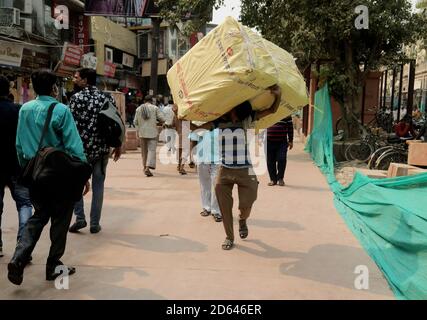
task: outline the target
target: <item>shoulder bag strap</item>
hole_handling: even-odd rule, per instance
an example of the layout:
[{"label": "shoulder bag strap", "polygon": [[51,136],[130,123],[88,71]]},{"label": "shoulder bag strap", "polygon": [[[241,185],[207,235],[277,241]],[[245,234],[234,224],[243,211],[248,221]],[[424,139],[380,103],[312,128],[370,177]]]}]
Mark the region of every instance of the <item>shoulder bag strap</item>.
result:
[{"label": "shoulder bag strap", "polygon": [[53,102],[49,107],[47,117],[45,121],[44,126],[40,140],[38,148],[39,151],[41,149],[43,141],[48,130],[48,128],[52,118],[53,112],[54,109],[57,104],[57,102]]}]

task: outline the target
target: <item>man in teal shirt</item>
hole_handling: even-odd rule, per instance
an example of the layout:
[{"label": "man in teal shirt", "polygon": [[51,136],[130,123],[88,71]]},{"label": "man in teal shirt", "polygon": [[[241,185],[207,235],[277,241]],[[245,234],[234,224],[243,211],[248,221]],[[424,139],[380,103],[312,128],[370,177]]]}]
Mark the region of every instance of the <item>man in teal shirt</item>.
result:
[{"label": "man in teal shirt", "polygon": [[[36,154],[50,104],[56,103],[48,130],[42,145],[57,148],[86,162],[82,143],[71,113],[67,106],[59,103],[55,98],[59,92],[56,86],[57,77],[48,70],[41,70],[33,73],[31,78],[37,98],[23,105],[20,111],[16,141],[17,154],[20,165],[24,167]],[[75,269],[71,267],[56,268],[64,264],[59,260],[64,254],[68,229],[71,221],[74,204],[72,200],[52,198],[43,190],[30,189],[30,195],[35,211],[34,215],[30,218],[24,228],[22,236],[17,245],[14,256],[8,266],[8,278],[13,284],[20,285],[23,280],[23,270],[46,224],[51,220],[50,235],[51,245],[46,267],[46,280],[52,281],[61,274],[60,270],[70,275],[75,273]],[[87,183],[85,193],[90,189]]]}]

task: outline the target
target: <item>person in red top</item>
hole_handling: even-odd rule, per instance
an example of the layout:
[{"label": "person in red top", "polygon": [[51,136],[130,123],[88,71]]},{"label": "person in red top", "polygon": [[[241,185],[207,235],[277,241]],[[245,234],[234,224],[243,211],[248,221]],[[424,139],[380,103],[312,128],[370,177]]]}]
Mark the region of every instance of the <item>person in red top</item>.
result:
[{"label": "person in red top", "polygon": [[401,138],[407,138],[416,137],[417,135],[413,127],[412,119],[409,115],[405,115],[399,123],[394,126],[394,129],[397,136]]}]

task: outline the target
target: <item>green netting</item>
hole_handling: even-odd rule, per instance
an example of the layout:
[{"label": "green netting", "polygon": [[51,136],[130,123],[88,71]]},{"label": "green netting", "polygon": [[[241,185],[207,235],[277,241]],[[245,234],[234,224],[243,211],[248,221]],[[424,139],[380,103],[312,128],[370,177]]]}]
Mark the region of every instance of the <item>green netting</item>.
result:
[{"label": "green netting", "polygon": [[371,179],[357,172],[351,185],[345,188],[335,179],[334,168],[332,122],[331,106],[328,86],[326,85],[316,93],[315,100],[314,128],[306,146],[306,151],[310,153],[314,161],[324,173],[335,196],[334,200],[335,206],[351,230],[382,271],[397,299],[427,299],[427,174],[389,179]]}]

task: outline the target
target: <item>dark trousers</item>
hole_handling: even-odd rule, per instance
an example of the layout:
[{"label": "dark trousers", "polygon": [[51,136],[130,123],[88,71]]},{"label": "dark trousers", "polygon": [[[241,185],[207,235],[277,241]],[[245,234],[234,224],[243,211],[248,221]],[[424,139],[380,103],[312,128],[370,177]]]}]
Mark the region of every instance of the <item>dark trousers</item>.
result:
[{"label": "dark trousers", "polygon": [[267,142],[267,163],[270,179],[270,180],[274,182],[278,182],[279,180],[283,180],[286,168],[287,160],[287,154],[288,146],[287,142]]},{"label": "dark trousers", "polygon": [[29,259],[35,247],[46,224],[51,220],[50,235],[51,245],[49,255],[47,261],[47,269],[54,269],[57,265],[61,264],[60,259],[63,255],[65,251],[67,235],[71,220],[74,207],[74,203],[68,200],[56,201],[37,200],[39,201],[32,201],[36,212],[28,221],[24,228],[22,236],[17,245],[13,259],[24,263]]}]

